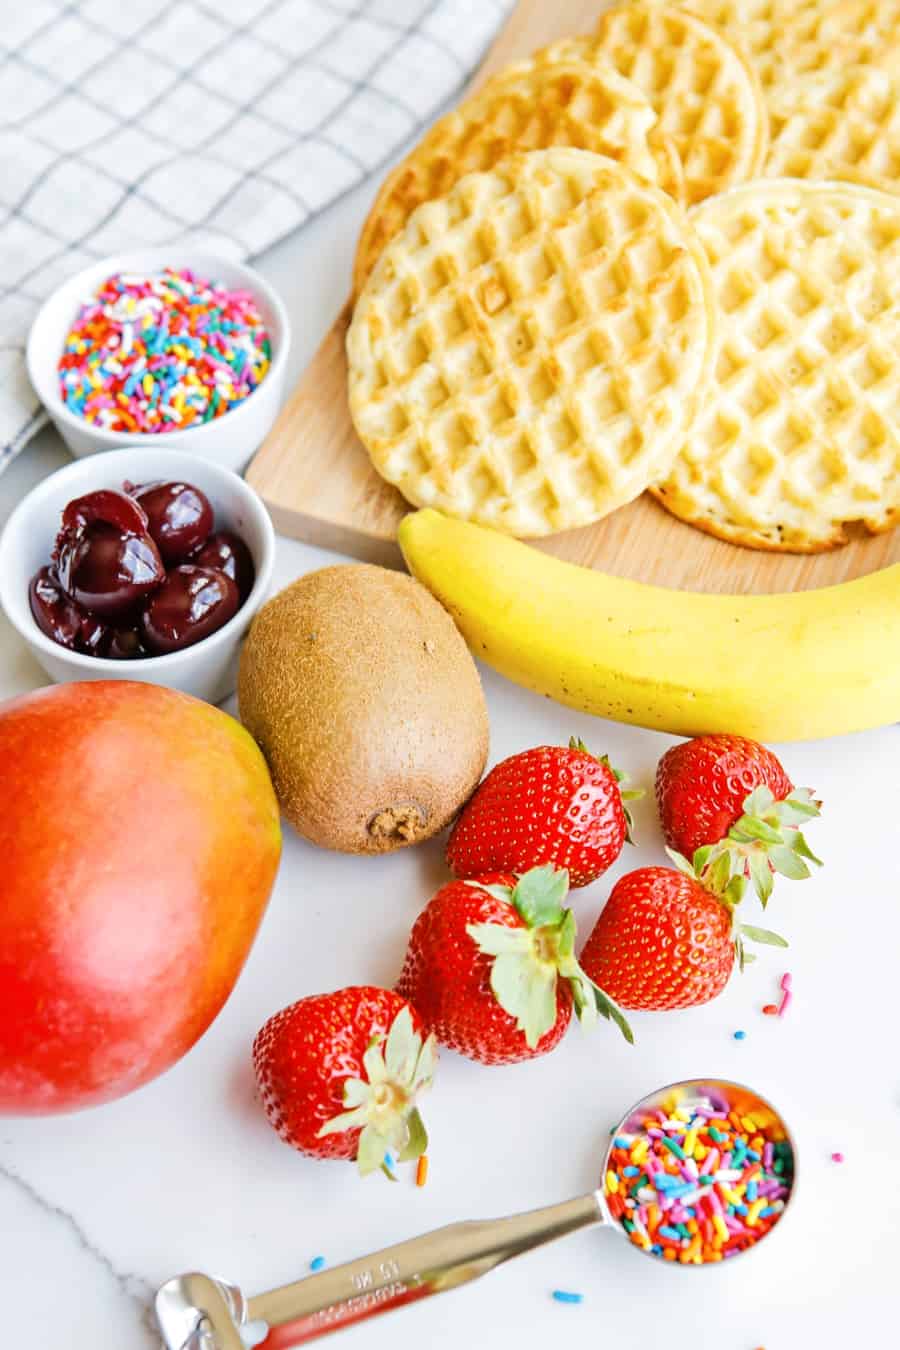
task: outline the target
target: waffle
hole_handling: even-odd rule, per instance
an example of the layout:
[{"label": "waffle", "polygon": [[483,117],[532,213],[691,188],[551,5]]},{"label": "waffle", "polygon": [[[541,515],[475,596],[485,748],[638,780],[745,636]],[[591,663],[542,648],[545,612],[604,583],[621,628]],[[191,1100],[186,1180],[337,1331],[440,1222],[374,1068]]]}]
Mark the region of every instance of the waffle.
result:
[{"label": "waffle", "polygon": [[610,69],[604,71],[575,59],[548,66],[525,61],[490,80],[481,91],[440,120],[386,179],[365,222],[357,250],[354,271],[354,293],[358,295],[386,243],[400,231],[417,205],[445,194],[465,173],[489,170],[510,152],[566,145],[609,155],[673,194],[680,194],[683,184],[678,157],[667,138],[652,135],[657,118],[646,98],[636,87]]},{"label": "waffle", "polygon": [[653,3],[632,2],[605,12],[593,39],[564,39],[543,50],[543,58],[560,59],[568,52],[580,53],[583,59],[611,65],[644,92],[658,115],[660,131],[670,136],[683,164],[687,200],[693,203],[758,174],[766,150],[767,124],[761,90],[751,65],[741,52],[714,29],[681,10]]},{"label": "waffle", "polygon": [[772,88],[787,88],[800,75],[829,72],[853,65],[877,64],[888,55],[883,34],[872,22],[871,11],[878,7],[877,0],[768,0],[683,0],[683,7],[720,31],[746,54],[757,74],[765,95]]},{"label": "waffle", "polygon": [[719,309],[719,350],[711,389],[668,478],[653,491],[670,512],[718,537],[746,546],[793,552],[818,552],[846,542],[845,523],[860,521],[873,534],[900,522],[900,200],[890,195],[852,184],[814,184],[786,180],[738,188],[694,210],[692,221],[709,254]]},{"label": "waffle", "polygon": [[770,93],[771,140],[764,171],[767,177],[787,176],[811,179],[848,178],[890,191],[900,191],[900,90],[895,78],[883,70],[852,67],[798,79],[788,88]]},{"label": "waffle", "polygon": [[348,339],[350,414],[377,470],[412,502],[526,537],[586,525],[638,495],[649,482],[665,473],[685,435],[708,377],[713,333],[713,313],[706,257],[684,215],[668,197],[610,159],[572,148],[511,155],[491,171],[464,176],[444,197],[421,205],[381,256],[357,304]]}]

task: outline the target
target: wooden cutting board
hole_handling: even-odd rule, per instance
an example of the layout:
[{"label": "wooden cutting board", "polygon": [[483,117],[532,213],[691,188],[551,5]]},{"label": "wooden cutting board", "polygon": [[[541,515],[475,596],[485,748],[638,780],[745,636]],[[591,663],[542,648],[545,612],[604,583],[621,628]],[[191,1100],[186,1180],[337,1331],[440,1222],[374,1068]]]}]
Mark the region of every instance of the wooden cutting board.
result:
[{"label": "wooden cutting board", "polygon": [[[331,328],[250,467],[246,477],[263,498],[280,533],[365,560],[391,566],[401,565],[395,530],[401,518],[410,508],[398,491],[377,475],[354,431],[347,406],[344,338],[350,317],[349,301]],[[845,547],[827,554],[800,556],[746,550],[714,539],[670,516],[647,495],[593,526],[540,541],[535,545],[563,559],[670,588],[738,593],[789,591],[834,585],[900,560],[900,529],[872,538],[861,531]],[[593,0],[521,0],[473,81],[474,86],[506,64],[563,35],[593,30],[602,7]]]}]

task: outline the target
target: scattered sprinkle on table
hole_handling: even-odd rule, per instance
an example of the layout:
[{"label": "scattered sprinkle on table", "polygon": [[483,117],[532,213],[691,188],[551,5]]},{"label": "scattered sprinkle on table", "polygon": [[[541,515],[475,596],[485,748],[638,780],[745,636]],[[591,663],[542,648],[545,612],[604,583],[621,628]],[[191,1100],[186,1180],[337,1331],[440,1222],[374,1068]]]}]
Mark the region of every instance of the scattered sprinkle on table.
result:
[{"label": "scattered sprinkle on table", "polygon": [[831,1160],[835,1163],[839,1164],[844,1162],[844,1155],[841,1151],[836,1151],[831,1153]]},{"label": "scattered sprinkle on table", "polygon": [[417,1187],[422,1187],[426,1184],[429,1164],[427,1154],[422,1154],[418,1159],[415,1179]]},{"label": "scattered sprinkle on table", "polygon": [[791,1001],[792,995],[792,982],[790,973],[785,973],[782,978],[781,983],[782,996],[780,1004],[777,1010],[778,1017],[783,1016],[787,1009]]},{"label": "scattered sprinkle on table", "polygon": [[569,1304],[580,1304],[583,1300],[583,1294],[576,1292],[557,1289],[552,1292],[552,1298],[557,1302]]},{"label": "scattered sprinkle on table", "polygon": [[615,1136],[603,1187],[610,1213],[624,1227],[632,1243],[661,1259],[688,1264],[704,1264],[729,1258],[753,1245],[779,1221],[794,1181],[792,1149],[776,1116],[758,1105],[746,1114],[740,1106],[693,1101],[683,1105],[673,1102],[668,1110],[655,1110],[640,1119],[634,1132]]},{"label": "scattered sprinkle on table", "polygon": [[324,1256],[319,1255],[311,1259],[309,1263],[309,1268],[311,1272],[317,1272],[323,1269],[326,1264],[326,1260]]},{"label": "scattered sprinkle on table", "polygon": [[271,343],[254,297],[247,290],[234,290],[200,277],[189,269],[166,269],[154,275],[121,273],[110,277],[82,306],[67,337],[58,366],[60,395],[69,411],[95,426],[114,432],[144,433],[175,432],[221,417],[244,401],[267,374],[271,359]]},{"label": "scattered sprinkle on table", "polygon": [[740,1041],[744,1040],[746,1037],[746,1032],[743,1030],[736,1030],[733,1034],[733,1039]]},{"label": "scattered sprinkle on table", "polygon": [[774,1004],[768,1004],[763,1006],[762,1011],[765,1015],[773,1016],[778,1014],[778,1006]]}]

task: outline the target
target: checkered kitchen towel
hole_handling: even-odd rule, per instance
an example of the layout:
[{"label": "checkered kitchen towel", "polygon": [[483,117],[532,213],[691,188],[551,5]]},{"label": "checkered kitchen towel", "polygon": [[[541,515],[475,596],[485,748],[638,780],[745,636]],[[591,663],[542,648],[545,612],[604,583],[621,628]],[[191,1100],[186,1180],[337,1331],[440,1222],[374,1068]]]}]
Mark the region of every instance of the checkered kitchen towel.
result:
[{"label": "checkered kitchen towel", "polygon": [[463,85],[513,4],[511,0],[123,0],[4,0],[0,37],[0,472],[45,420],[24,369],[24,347],[28,326],[41,301],[67,276],[105,255],[143,244],[202,243],[235,257],[253,256],[312,217],[379,166]]}]

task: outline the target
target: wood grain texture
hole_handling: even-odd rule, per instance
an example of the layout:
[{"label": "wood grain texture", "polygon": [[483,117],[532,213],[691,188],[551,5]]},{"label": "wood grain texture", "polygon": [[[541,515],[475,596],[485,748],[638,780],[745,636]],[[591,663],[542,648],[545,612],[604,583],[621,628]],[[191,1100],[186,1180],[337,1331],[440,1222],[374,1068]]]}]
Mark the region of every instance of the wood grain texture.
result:
[{"label": "wood grain texture", "polygon": [[[332,326],[249,469],[247,479],[264,499],[278,532],[367,561],[395,567],[402,561],[396,543],[397,524],[410,508],[398,491],[376,474],[351,424],[346,395],[345,336],[350,317],[349,302]],[[838,551],[811,556],[761,553],[718,541],[678,521],[646,495],[602,521],[584,529],[535,542],[536,547],[582,565],[671,588],[734,593],[789,591],[833,585],[900,560],[900,529],[873,538],[862,532]],[[565,34],[592,31],[603,6],[582,0],[521,0],[472,83],[474,87],[502,66]]]}]

